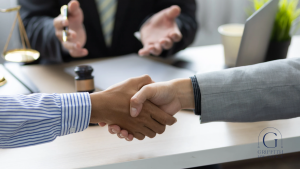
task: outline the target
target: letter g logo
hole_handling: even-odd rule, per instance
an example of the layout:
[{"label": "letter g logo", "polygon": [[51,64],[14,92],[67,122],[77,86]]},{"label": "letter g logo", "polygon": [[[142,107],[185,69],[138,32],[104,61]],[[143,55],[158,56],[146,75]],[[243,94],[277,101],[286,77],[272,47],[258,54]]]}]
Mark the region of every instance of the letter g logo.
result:
[{"label": "letter g logo", "polygon": [[265,143],[265,139],[266,135],[271,134],[275,134],[273,135],[277,136],[277,134],[273,132],[269,132],[265,134],[263,138],[263,145],[264,143],[265,147],[270,148],[276,148],[277,146],[277,140],[279,139],[275,139],[275,147],[268,147]]}]

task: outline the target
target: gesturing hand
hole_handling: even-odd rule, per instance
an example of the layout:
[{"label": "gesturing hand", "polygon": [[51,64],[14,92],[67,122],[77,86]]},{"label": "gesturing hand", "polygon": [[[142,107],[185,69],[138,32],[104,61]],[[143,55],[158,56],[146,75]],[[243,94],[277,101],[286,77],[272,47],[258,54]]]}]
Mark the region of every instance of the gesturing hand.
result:
[{"label": "gesturing hand", "polygon": [[[142,109],[145,105],[145,101],[148,100],[155,104],[165,112],[171,115],[175,115],[179,110],[184,109],[192,109],[195,107],[193,90],[191,80],[189,79],[178,79],[180,80],[175,80],[167,82],[149,84],[141,88],[141,90],[136,93],[130,100],[131,114],[132,117],[138,117]],[[119,134],[119,138],[121,136],[130,142],[132,140],[130,136],[128,139],[127,131],[121,127],[116,125],[110,125],[108,130],[112,133],[116,133]]]},{"label": "gesturing hand", "polygon": [[182,35],[175,20],[180,15],[181,11],[180,7],[175,5],[171,7],[163,10],[152,16],[142,27],[140,33],[141,31],[141,40],[144,46],[139,52],[140,57],[141,56],[147,56],[151,54],[157,56],[161,54],[163,50],[163,49],[167,50],[171,49],[174,43],[178,42],[182,39]]},{"label": "gesturing hand", "polygon": [[[77,57],[83,57],[88,55],[88,50],[83,48],[86,42],[86,34],[83,22],[84,17],[83,12],[78,1],[74,0],[72,0],[68,5],[68,20],[66,20],[60,15],[54,19],[53,23],[55,28],[55,32],[57,37],[60,41],[65,49],[68,50],[71,56],[76,58]],[[65,27],[69,27],[67,42],[63,42],[62,38],[62,34],[64,26]]]},{"label": "gesturing hand", "polygon": [[91,94],[92,106],[92,113],[90,123],[96,123],[103,122],[109,124],[114,124],[120,126],[128,131],[127,136],[131,133],[131,140],[134,137],[142,141],[146,135],[151,138],[155,137],[156,133],[162,134],[165,130],[165,126],[174,124],[176,121],[176,119],[170,115],[164,112],[156,106],[149,102],[145,102],[142,110],[139,117],[133,119],[130,115],[130,98],[146,84],[152,83],[151,77],[147,76],[141,76],[143,77],[135,78],[131,79],[116,85],[104,91],[99,93]]}]

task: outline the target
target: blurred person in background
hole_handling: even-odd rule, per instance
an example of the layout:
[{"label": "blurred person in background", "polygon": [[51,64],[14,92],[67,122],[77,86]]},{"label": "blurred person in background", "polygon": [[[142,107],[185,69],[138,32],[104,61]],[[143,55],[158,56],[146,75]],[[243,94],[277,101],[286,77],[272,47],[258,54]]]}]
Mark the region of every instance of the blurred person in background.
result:
[{"label": "blurred person in background", "polygon": [[[137,53],[142,56],[147,56],[151,55],[165,57],[170,56],[179,51],[185,48],[193,42],[197,29],[197,25],[195,17],[196,11],[196,4],[195,0],[145,0],[141,1],[137,0],[97,0],[93,1],[73,0],[60,0],[56,1],[50,0],[19,0],[19,3],[22,7],[20,12],[32,47],[41,53],[40,63],[44,64],[55,63],[60,63],[75,60],[82,58],[98,58],[102,57],[123,55],[133,53]],[[66,21],[60,14],[60,7],[68,3],[68,18]],[[68,39],[65,43],[62,39],[62,33],[65,26],[69,28]]]}]

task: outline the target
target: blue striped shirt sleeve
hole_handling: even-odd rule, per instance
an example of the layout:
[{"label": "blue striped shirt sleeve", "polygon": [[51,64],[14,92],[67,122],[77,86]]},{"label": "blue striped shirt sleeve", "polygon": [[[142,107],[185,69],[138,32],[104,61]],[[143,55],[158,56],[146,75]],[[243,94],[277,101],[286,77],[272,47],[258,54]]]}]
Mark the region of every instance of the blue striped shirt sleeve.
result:
[{"label": "blue striped shirt sleeve", "polygon": [[90,120],[91,108],[91,103],[89,93],[75,93],[73,94],[37,94],[27,95],[5,96],[0,96],[0,148],[13,148],[29,146],[50,142],[56,139],[57,136],[62,136],[82,131],[87,128]]}]

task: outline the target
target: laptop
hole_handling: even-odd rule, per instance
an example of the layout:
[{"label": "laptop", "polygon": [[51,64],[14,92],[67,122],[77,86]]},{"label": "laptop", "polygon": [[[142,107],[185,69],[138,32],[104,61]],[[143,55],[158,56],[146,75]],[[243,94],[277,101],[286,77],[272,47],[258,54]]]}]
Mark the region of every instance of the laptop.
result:
[{"label": "laptop", "polygon": [[275,20],[278,10],[278,6],[279,0],[271,0],[264,5],[261,9],[257,11],[251,16],[247,19],[240,47],[236,64],[236,67],[243,66],[251,65],[261,63],[265,61],[265,57],[267,52],[271,36]]}]

